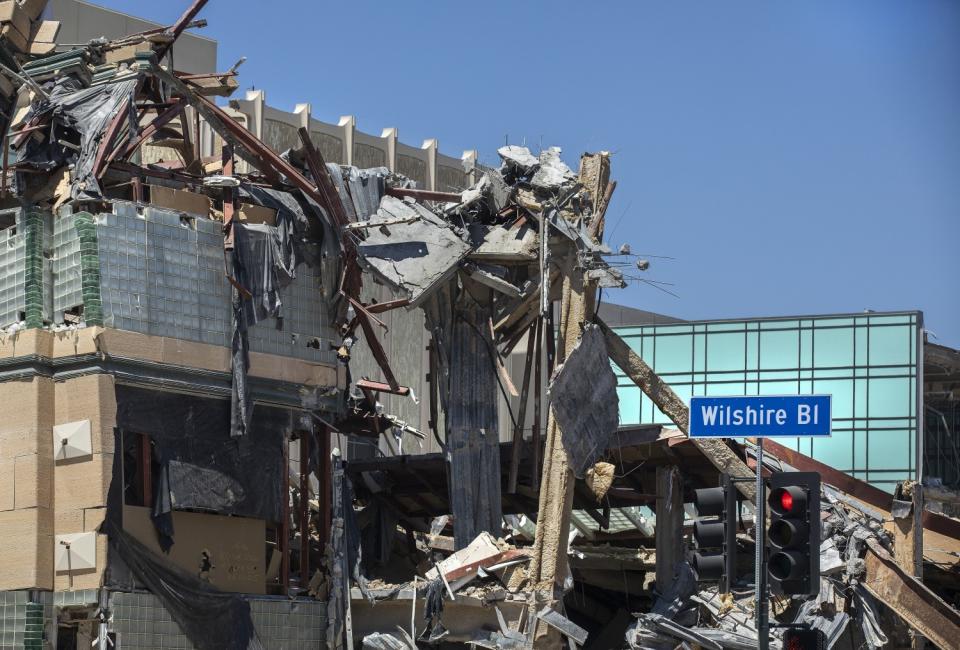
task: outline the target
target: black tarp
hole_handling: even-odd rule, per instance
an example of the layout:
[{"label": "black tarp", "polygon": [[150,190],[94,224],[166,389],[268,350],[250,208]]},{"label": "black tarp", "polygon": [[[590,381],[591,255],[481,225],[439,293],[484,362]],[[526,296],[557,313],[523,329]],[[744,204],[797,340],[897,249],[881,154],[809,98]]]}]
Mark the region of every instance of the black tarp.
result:
[{"label": "black tarp", "polygon": [[173,509],[193,509],[279,521],[281,517],[280,487],[283,483],[283,445],[297,424],[296,411],[258,405],[255,409],[246,435],[240,438],[230,437],[231,404],[228,400],[121,385],[116,385],[117,427],[130,434],[137,433],[150,436],[159,470],[154,476],[154,501],[152,514],[163,547],[167,549],[175,537],[170,516]]},{"label": "black tarp", "polygon": [[[111,121],[121,108],[124,101],[129,100],[130,123],[135,131],[138,127],[133,102],[133,94],[137,84],[136,78],[85,88],[75,79],[65,75],[48,89],[49,99],[36,100],[28,117],[51,115],[50,136],[41,141],[31,138],[28,142],[19,164],[50,172],[68,163],[73,164],[71,198],[80,200],[101,198],[101,192],[93,166],[102,140]],[[61,145],[60,139],[79,145],[79,150]]]},{"label": "black tarp", "polygon": [[[236,594],[223,592],[166,561],[123,530],[123,502],[124,496],[122,454],[114,454],[112,479],[108,495],[107,516],[99,532],[107,534],[109,542],[109,554],[104,586],[116,590],[129,590],[145,588],[158,597],[165,608],[194,646],[200,650],[262,650],[263,646],[257,636],[250,613],[249,603]],[[115,450],[123,447],[123,434],[119,426],[115,431]],[[207,418],[192,419],[192,423],[209,422]]]},{"label": "black tarp", "polygon": [[250,395],[247,377],[249,366],[249,352],[248,329],[259,322],[276,317],[278,329],[282,327],[282,302],[280,292],[296,278],[296,267],[305,262],[315,266],[320,263],[320,249],[326,236],[323,227],[312,223],[307,213],[312,210],[319,223],[325,223],[325,216],[305,200],[302,204],[294,194],[246,184],[240,186],[239,197],[247,201],[277,210],[276,225],[258,224],[245,224],[237,220],[233,220],[234,246],[231,257],[234,279],[249,295],[234,291],[233,317],[234,329],[231,345],[233,388],[231,411],[231,435],[238,437],[246,434],[250,415]]}]

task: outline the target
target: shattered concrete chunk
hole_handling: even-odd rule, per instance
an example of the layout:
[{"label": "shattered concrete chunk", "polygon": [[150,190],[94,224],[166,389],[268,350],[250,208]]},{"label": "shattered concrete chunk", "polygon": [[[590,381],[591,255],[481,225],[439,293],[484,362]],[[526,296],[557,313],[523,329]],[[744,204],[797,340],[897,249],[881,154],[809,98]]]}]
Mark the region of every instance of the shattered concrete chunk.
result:
[{"label": "shattered concrete chunk", "polygon": [[572,171],[560,158],[561,149],[557,147],[550,147],[540,153],[539,166],[530,183],[537,188],[547,190],[554,190],[567,183],[574,181],[576,177]]},{"label": "shattered concrete chunk", "polygon": [[573,472],[579,478],[583,478],[587,469],[595,464],[607,447],[609,439],[618,426],[619,403],[616,388],[617,381],[609,362],[609,358],[603,336],[595,325],[587,325],[574,349],[556,372],[550,386],[551,406],[563,435],[563,440]]},{"label": "shattered concrete chunk", "polygon": [[412,217],[419,217],[417,221],[369,229],[367,239],[361,242],[357,248],[360,259],[387,282],[405,294],[410,299],[410,306],[415,306],[457,270],[459,262],[470,252],[470,246],[455,234],[448,224],[418,203],[401,200],[391,196],[383,196],[377,215],[377,220],[399,220]]},{"label": "shattered concrete chunk", "polygon": [[539,164],[538,159],[532,155],[527,147],[512,145],[508,145],[498,149],[497,153],[501,158],[505,164],[516,168],[525,173],[530,171]]}]

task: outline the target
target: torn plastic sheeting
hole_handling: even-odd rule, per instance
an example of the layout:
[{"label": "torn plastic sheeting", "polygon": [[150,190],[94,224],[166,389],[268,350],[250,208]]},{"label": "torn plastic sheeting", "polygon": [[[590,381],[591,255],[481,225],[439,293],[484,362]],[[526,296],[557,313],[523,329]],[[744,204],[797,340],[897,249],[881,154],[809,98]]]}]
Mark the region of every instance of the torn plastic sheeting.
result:
[{"label": "torn plastic sheeting", "polygon": [[[386,179],[390,172],[386,167],[380,167],[365,169],[359,169],[355,167],[349,167],[347,174],[347,183],[349,187],[349,211],[354,213],[354,221],[362,221],[369,220],[372,215],[376,214],[386,190]],[[336,177],[340,178],[339,171]],[[344,183],[341,178],[340,183]]]},{"label": "torn plastic sheeting", "polygon": [[111,545],[138,581],[157,597],[193,645],[200,650],[263,650],[251,617],[249,603],[233,593],[222,592],[179,568],[167,563],[122,529],[122,525],[108,518],[106,528]]},{"label": "torn plastic sheeting", "polygon": [[291,240],[279,233],[284,229],[262,224],[246,225],[234,222],[234,257],[235,279],[250,294],[250,298],[240,297],[243,327],[249,327],[269,318],[280,316],[282,304],[279,291],[295,279],[297,258]]},{"label": "torn plastic sheeting", "polygon": [[171,506],[175,509],[207,510],[215,512],[229,511],[245,499],[245,490],[239,481],[218,471],[194,464],[172,459],[167,462],[167,470],[170,484]]},{"label": "torn plastic sheeting", "polygon": [[[316,218],[322,222],[326,220],[326,214],[320,207],[310,203],[301,192],[292,193],[245,183],[238,188],[238,195],[241,200],[277,210],[275,237],[280,250],[287,251],[286,255],[294,257],[294,267],[302,262],[316,264],[318,255],[312,254],[305,244],[307,235],[311,230],[311,221],[307,213],[308,209],[314,210]],[[325,230],[321,237],[326,237]]]},{"label": "torn plastic sheeting", "polygon": [[233,221],[234,246],[232,261],[234,278],[250,296],[243,295],[235,289],[233,308],[234,319],[231,346],[232,389],[231,412],[231,435],[238,437],[244,435],[248,427],[251,409],[248,378],[249,364],[248,328],[271,317],[280,317],[282,304],[279,291],[295,278],[298,257],[290,233],[289,217],[278,212],[278,227],[261,224],[247,225]]},{"label": "torn plastic sheeting", "polygon": [[31,138],[21,161],[39,169],[53,170],[75,157],[72,179],[71,198],[77,200],[93,200],[102,198],[94,165],[105,131],[126,100],[130,100],[129,107],[133,107],[133,93],[137,84],[136,78],[80,89],[77,81],[65,76],[56,83],[49,93],[49,100],[40,99],[35,104],[30,117],[51,113],[54,122],[76,131],[81,136],[78,151],[64,147],[57,141],[61,138],[52,137],[39,142]]},{"label": "torn plastic sheeting", "polygon": [[380,228],[368,228],[367,238],[357,246],[361,260],[391,285],[405,294],[411,300],[408,309],[413,307],[455,272],[459,262],[470,252],[470,246],[459,237],[447,223],[417,203],[404,201],[391,196],[384,196],[377,214],[379,219],[391,219],[419,217],[417,221]]},{"label": "torn plastic sheeting", "polygon": [[575,347],[555,373],[550,385],[551,407],[561,431],[564,445],[573,472],[579,478],[583,478],[587,469],[593,466],[601,457],[607,448],[610,437],[619,425],[618,410],[617,379],[611,367],[603,335],[595,325],[587,325]]}]

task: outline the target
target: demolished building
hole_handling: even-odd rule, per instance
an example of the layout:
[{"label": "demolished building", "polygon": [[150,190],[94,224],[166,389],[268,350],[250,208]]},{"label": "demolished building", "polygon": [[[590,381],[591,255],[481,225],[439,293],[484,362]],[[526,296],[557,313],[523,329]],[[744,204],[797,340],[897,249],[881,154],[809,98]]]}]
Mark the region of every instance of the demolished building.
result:
[{"label": "demolished building", "polygon": [[[309,128],[298,129],[295,147],[273,149],[214,100],[236,90],[235,73],[179,73],[166,56],[206,3],[196,0],[173,26],[55,53],[0,41],[0,63],[7,82],[0,275],[3,420],[0,424],[2,646],[155,648],[394,647],[465,644],[483,647],[678,647],[750,647],[757,639],[742,599],[698,583],[686,562],[684,505],[695,488],[716,485],[720,472],[750,477],[751,448],[731,441],[690,441],[684,403],[597,314],[597,289],[621,287],[624,279],[603,242],[604,216],[615,188],[607,153],[584,154],[574,172],[555,148],[501,147],[499,169],[471,168],[472,185],[461,192],[442,192],[383,167],[362,168],[328,162]],[[920,489],[906,487],[897,502],[800,454],[775,450],[784,465],[822,471],[827,488],[824,589],[819,597],[781,609],[782,621],[811,621],[835,645],[845,632],[878,648],[906,625],[940,645],[960,628],[955,610],[922,584],[924,528],[948,541],[960,539],[955,520],[923,509]],[[618,427],[617,386],[611,359],[677,426]],[[428,342],[397,340],[391,326],[405,318],[423,324]],[[33,34],[44,2],[10,2]],[[356,441],[393,446],[396,456],[348,454]],[[941,596],[956,596],[955,556],[936,586]],[[517,413],[507,406],[508,443],[501,443],[501,396],[519,399]],[[516,348],[525,351],[521,373],[510,373],[504,360]],[[215,133],[218,156],[202,155],[201,130]],[[408,454],[424,440],[435,440],[440,454]],[[429,414],[425,423],[405,417],[404,407]],[[143,153],[152,146],[171,151],[162,161]]]}]

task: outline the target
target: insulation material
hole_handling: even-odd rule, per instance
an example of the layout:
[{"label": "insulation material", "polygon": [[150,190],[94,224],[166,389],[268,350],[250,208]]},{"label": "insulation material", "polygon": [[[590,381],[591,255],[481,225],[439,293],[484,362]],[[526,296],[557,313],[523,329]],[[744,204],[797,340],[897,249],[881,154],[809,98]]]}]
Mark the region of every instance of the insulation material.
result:
[{"label": "insulation material", "polygon": [[618,426],[619,401],[616,389],[617,379],[610,365],[603,336],[596,326],[586,325],[576,346],[561,366],[557,369],[550,385],[551,407],[563,434],[563,442],[574,474],[582,479],[587,469],[593,466],[607,448],[609,439]]}]

